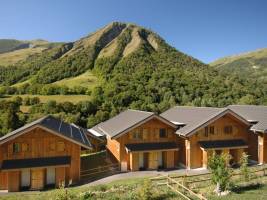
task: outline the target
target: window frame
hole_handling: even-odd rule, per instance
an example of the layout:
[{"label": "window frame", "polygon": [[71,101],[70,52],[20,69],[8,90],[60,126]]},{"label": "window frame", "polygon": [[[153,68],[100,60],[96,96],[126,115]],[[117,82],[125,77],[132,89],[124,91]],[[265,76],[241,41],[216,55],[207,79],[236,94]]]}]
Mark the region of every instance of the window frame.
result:
[{"label": "window frame", "polygon": [[16,142],[15,141],[12,145],[12,150],[13,154],[21,153],[20,152],[21,148],[20,145],[21,147],[20,143]]},{"label": "window frame", "polygon": [[224,126],[224,133],[228,135],[234,134],[233,133],[233,126],[231,125],[228,125]]},{"label": "window frame", "polygon": [[141,129],[137,129],[133,131],[132,136],[134,137],[131,137],[135,140],[142,140],[143,138],[143,134]]},{"label": "window frame", "polygon": [[[214,126],[210,126],[209,129],[209,134],[210,134],[214,135],[215,133],[215,127]],[[212,131],[211,132],[211,130],[212,130]]]},{"label": "window frame", "polygon": [[[30,144],[26,142],[22,143],[21,147],[21,151],[24,152],[30,152]],[[23,148],[26,147],[26,149]]]},{"label": "window frame", "polygon": [[207,125],[204,129],[204,136],[207,137],[209,136],[209,127]]},{"label": "window frame", "polygon": [[[167,129],[165,128],[160,128],[159,131],[159,138],[168,138],[168,136]],[[162,132],[163,131],[165,132]],[[163,135],[162,136],[162,134],[163,134]]]},{"label": "window frame", "polygon": [[[59,152],[64,152],[66,149],[66,145],[64,141],[57,141],[56,146],[56,151]],[[59,148],[61,144],[62,145],[63,145],[64,148],[61,150],[61,148]]]}]

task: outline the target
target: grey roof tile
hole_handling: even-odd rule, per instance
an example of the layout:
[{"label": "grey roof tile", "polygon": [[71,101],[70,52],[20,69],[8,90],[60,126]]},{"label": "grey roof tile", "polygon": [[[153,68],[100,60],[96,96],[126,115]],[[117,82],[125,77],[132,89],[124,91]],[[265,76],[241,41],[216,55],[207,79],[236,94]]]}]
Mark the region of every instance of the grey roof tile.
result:
[{"label": "grey roof tile", "polygon": [[259,131],[263,132],[267,132],[267,106],[246,105],[245,105],[231,105],[227,107],[236,112],[240,115],[247,120],[251,122],[254,122],[252,128],[251,126],[251,130]]},{"label": "grey roof tile", "polygon": [[102,123],[98,126],[97,125],[97,129],[99,129],[104,133],[110,136],[111,137],[113,137],[119,134],[137,124],[150,117],[154,115],[154,113],[152,112],[148,112],[135,110],[131,110],[129,109]]},{"label": "grey roof tile", "polygon": [[174,123],[175,124],[179,125],[180,123],[181,127],[177,131],[177,133],[185,136],[192,131],[197,127],[203,124],[209,120],[213,118],[222,112],[226,110],[225,108],[221,108],[203,107],[199,107],[181,106],[177,106],[168,110],[161,114],[161,116]]}]

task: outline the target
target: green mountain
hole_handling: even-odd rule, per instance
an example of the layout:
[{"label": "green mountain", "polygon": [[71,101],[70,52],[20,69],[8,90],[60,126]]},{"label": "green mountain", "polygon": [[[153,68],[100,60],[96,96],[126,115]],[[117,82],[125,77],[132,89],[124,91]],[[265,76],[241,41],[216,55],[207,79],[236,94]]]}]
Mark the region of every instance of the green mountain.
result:
[{"label": "green mountain", "polygon": [[[109,113],[115,113],[128,107],[156,111],[161,111],[175,104],[205,106],[223,106],[235,103],[266,104],[266,85],[254,78],[246,78],[233,74],[223,75],[215,68],[205,64],[200,61],[177,50],[169,45],[158,35],[152,31],[133,24],[114,22],[83,38],[74,42],[66,43],[47,49],[38,54],[33,55],[9,67],[4,66],[0,67],[0,84],[5,87],[4,92],[19,94],[60,94],[65,93],[68,87],[76,86],[75,94],[83,92],[85,87],[86,93],[92,96],[93,101],[97,102],[97,111],[105,111]],[[77,89],[79,85],[84,87]],[[13,86],[12,90],[9,86]]]},{"label": "green mountain", "polygon": [[38,39],[38,40],[23,41],[19,40],[9,39],[0,39],[0,65],[5,66],[7,66],[12,65],[24,60],[33,55],[38,54],[47,49],[50,49],[58,45],[63,44],[61,43],[53,43],[43,40]]},{"label": "green mountain", "polygon": [[261,49],[254,51],[232,56],[221,58],[209,64],[213,66],[220,71],[226,73],[233,73],[238,74],[241,76],[248,76],[250,77],[259,79],[267,83],[267,48],[263,49]]}]

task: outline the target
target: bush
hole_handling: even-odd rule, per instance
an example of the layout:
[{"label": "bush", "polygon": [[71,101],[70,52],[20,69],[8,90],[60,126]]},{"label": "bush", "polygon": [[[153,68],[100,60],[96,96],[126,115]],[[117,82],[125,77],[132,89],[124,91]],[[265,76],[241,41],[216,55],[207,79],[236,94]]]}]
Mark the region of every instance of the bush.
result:
[{"label": "bush", "polygon": [[231,171],[228,165],[230,158],[229,154],[225,154],[219,155],[214,152],[212,156],[209,158],[208,163],[208,167],[212,174],[212,179],[213,183],[217,185],[216,190],[216,191],[219,195],[222,191],[225,191],[228,187],[229,189],[230,183]]},{"label": "bush", "polygon": [[95,196],[92,192],[88,191],[89,192],[85,192],[82,197],[81,200],[92,200],[96,198],[93,196]]},{"label": "bush", "polygon": [[249,156],[244,152],[243,151],[242,156],[240,159],[240,170],[242,177],[244,181],[249,181],[250,179],[250,174],[248,166],[248,158]]}]

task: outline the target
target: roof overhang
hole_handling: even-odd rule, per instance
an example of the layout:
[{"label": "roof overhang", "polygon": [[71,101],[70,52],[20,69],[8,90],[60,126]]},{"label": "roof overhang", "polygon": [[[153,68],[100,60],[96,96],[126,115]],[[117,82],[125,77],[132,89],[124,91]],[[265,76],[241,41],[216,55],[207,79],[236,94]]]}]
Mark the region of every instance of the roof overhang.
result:
[{"label": "roof overhang", "polygon": [[[16,138],[36,128],[40,128],[59,137],[63,138],[71,142],[83,147],[87,149],[92,149],[92,147],[90,147],[79,142],[75,140],[70,139],[70,138],[63,135],[57,132],[40,125],[41,124],[35,124],[35,125],[28,127],[15,134],[11,135],[8,137],[7,137],[0,141],[0,145],[6,143],[6,142]],[[83,139],[87,140],[89,139],[85,138]]]},{"label": "roof overhang", "polygon": [[95,130],[91,128],[91,129],[86,130],[96,137],[99,137],[104,136]]},{"label": "roof overhang", "polygon": [[209,119],[200,123],[194,128],[187,133],[183,134],[184,133],[179,132],[179,129],[175,132],[179,135],[184,135],[185,137],[189,137],[191,136],[201,129],[214,122],[220,118],[227,114],[229,114],[233,116],[243,123],[247,125],[247,126],[251,126],[250,122],[249,122],[244,118],[232,110],[228,108],[220,112],[216,115]]},{"label": "roof overhang", "polygon": [[109,135],[107,131],[105,131],[101,126],[97,127],[102,131],[108,136],[112,139],[115,139],[134,129],[147,122],[154,118],[170,126],[175,129],[176,129],[176,125],[172,123],[166,119],[158,115],[154,114],[146,118],[145,119],[138,122],[130,127],[129,127],[117,134],[111,137]]},{"label": "roof overhang", "polygon": [[236,139],[232,140],[219,140],[199,141],[200,148],[203,150],[213,150],[230,149],[239,149],[248,148],[248,145],[244,140],[240,139]]},{"label": "roof overhang", "polygon": [[58,156],[56,157],[47,157],[35,158],[19,159],[7,160],[3,160],[1,168],[1,171],[12,171],[20,169],[39,168],[56,166],[57,167],[69,166],[71,163],[71,157],[69,156]]},{"label": "roof overhang", "polygon": [[178,145],[174,142],[162,142],[158,143],[137,143],[127,144],[126,143],[125,148],[127,152],[127,153],[132,152],[144,152],[161,151],[178,151],[179,149]]},{"label": "roof overhang", "polygon": [[267,133],[267,129],[263,130],[265,129],[259,129],[251,128],[249,129],[255,133],[258,132],[263,133]]}]

